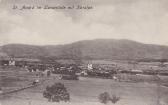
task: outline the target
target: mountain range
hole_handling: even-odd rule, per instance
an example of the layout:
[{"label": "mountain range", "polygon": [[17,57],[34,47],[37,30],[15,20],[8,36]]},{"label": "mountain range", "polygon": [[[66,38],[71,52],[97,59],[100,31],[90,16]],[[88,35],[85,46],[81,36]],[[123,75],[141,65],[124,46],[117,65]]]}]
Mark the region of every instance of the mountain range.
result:
[{"label": "mountain range", "polygon": [[50,57],[60,59],[74,59],[78,58],[85,59],[168,59],[168,46],[150,44],[146,44],[130,40],[124,39],[117,40],[115,39],[97,39],[93,40],[85,40],[63,45],[51,45],[39,46],[35,45],[17,44],[9,44],[1,46],[0,47],[0,56],[7,56],[18,57],[33,58],[46,57]]}]

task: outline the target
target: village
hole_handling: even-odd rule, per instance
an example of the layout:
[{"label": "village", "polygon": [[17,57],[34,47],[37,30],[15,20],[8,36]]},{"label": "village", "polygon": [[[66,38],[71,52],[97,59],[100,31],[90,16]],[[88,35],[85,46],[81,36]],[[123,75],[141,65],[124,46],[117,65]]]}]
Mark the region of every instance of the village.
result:
[{"label": "village", "polygon": [[[23,93],[27,90],[36,90],[36,88],[45,88],[48,84],[52,84],[57,81],[66,84],[70,90],[74,94],[73,86],[77,86],[76,88],[87,90],[89,83],[93,84],[94,83],[99,86],[103,87],[102,83],[103,84],[108,86],[102,88],[101,92],[110,85],[115,89],[117,87],[125,89],[128,87],[136,90],[138,88],[150,89],[155,90],[158,85],[164,88],[167,88],[168,84],[167,85],[168,79],[168,72],[167,70],[168,66],[166,62],[137,62],[133,61],[115,60],[111,61],[107,60],[91,60],[93,61],[88,60],[77,63],[73,62],[73,60],[60,60],[56,59],[56,60],[45,59],[11,58],[2,58],[1,61],[1,84],[2,84],[0,88],[1,92],[0,94],[3,101],[6,96],[15,97],[15,94]],[[94,95],[94,97],[99,93],[96,91],[90,96]],[[88,97],[81,96],[85,102]],[[26,94],[35,94],[30,92],[26,92]],[[72,100],[76,100],[75,95]],[[90,98],[91,99],[95,101],[96,98]],[[42,93],[37,91],[36,94]],[[69,88],[68,84],[72,84]],[[116,92],[120,91],[117,88]],[[150,84],[146,86],[146,83]],[[93,86],[89,88],[95,88]],[[82,95],[87,93],[81,93]],[[33,103],[35,101],[30,101]],[[34,100],[38,101],[35,99],[31,99]],[[27,96],[30,98],[31,96]],[[139,86],[140,87],[134,87]],[[116,85],[113,84],[118,84]],[[134,85],[136,86],[131,86]],[[107,89],[110,90],[112,89]],[[126,97],[128,96],[123,96]],[[137,96],[140,97],[142,96]],[[42,99],[44,102],[43,98]],[[41,98],[40,101],[41,103]]]},{"label": "village", "polygon": [[[23,68],[28,72],[32,72],[38,76],[43,76],[45,73],[48,77],[49,76],[52,74],[60,74],[60,78],[63,79],[78,80],[79,78],[77,77],[84,77],[101,78],[119,80],[123,81],[127,81],[130,79],[124,77],[123,75],[132,76],[139,76],[147,75],[156,77],[157,76],[168,76],[168,64],[165,62],[146,62],[126,61],[119,61],[119,60],[114,62],[110,61],[106,62],[100,61],[99,62],[93,61],[88,61],[82,64],[76,64],[72,61],[66,62],[60,62],[55,60],[53,61],[36,59],[20,58],[4,58],[0,60],[1,63],[0,63],[2,67],[8,67],[6,66],[13,67],[18,67]],[[135,77],[135,81],[137,78]]]}]

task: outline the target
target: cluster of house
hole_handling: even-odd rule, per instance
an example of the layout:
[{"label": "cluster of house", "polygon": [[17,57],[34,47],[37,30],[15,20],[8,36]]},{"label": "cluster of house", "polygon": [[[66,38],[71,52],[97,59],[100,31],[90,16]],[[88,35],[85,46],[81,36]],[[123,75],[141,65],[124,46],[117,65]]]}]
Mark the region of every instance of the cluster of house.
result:
[{"label": "cluster of house", "polygon": [[[74,75],[81,76],[99,77],[104,78],[113,78],[115,74],[119,73],[132,74],[132,75],[141,74],[153,75],[158,74],[158,71],[156,73],[156,70],[148,70],[132,69],[128,69],[126,70],[118,68],[118,67],[116,64],[112,65],[104,65],[102,66],[90,64],[90,63],[86,65],[78,66],[74,64],[58,64],[45,62],[45,63],[40,61],[39,59],[35,59],[21,58],[5,58],[0,60],[0,64],[4,66],[12,66],[25,67],[27,71],[32,72],[37,72],[42,71],[47,73],[45,74],[50,74],[50,72],[54,73],[55,74],[59,74],[72,75],[75,77]],[[166,72],[159,72],[162,75],[168,75],[167,69]]]}]

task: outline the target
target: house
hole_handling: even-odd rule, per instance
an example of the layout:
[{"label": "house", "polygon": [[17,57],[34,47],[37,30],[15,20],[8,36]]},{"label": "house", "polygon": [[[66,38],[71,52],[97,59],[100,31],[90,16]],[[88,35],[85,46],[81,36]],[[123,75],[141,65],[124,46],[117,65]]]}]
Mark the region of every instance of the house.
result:
[{"label": "house", "polygon": [[6,66],[4,65],[9,66],[13,66],[24,67],[30,63],[39,62],[41,61],[37,59],[21,58],[16,58],[4,57],[6,58],[2,58],[0,59],[0,63],[2,66]]},{"label": "house", "polygon": [[88,64],[88,70],[92,70],[93,69],[93,65],[92,64]]},{"label": "house", "polygon": [[0,64],[3,66],[15,66],[15,62],[16,63],[14,59],[7,57],[3,58],[0,59]]}]

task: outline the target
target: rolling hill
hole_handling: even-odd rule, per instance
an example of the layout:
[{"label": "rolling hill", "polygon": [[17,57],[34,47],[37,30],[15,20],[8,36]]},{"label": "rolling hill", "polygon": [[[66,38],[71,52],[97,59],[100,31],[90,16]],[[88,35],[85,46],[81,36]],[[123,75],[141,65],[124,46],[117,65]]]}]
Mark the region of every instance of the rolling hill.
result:
[{"label": "rolling hill", "polygon": [[30,57],[34,58],[43,57],[49,57],[74,59],[78,58],[93,59],[142,59],[146,58],[151,59],[168,59],[168,46],[155,45],[149,44],[145,44],[129,40],[123,39],[119,40],[111,39],[97,39],[95,40],[85,40],[63,45],[57,45],[37,46],[33,45],[15,44],[10,44],[2,46],[1,45],[0,53],[2,53],[10,56],[19,57]]}]

